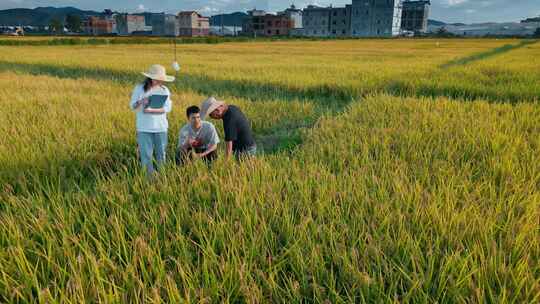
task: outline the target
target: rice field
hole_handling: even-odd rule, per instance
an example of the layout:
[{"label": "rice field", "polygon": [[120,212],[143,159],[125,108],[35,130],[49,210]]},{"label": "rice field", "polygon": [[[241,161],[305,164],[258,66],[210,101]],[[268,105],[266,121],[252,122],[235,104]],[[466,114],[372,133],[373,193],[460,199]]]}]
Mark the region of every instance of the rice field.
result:
[{"label": "rice field", "polygon": [[[169,116],[169,156],[173,153],[179,128],[185,123],[184,109],[212,94],[240,107],[250,119],[261,153],[254,161],[230,164],[221,159],[209,170],[202,162],[179,168],[170,163],[152,183],[140,172],[137,161],[134,114],[127,108],[132,87],[142,79],[139,73],[155,62],[169,67],[175,57],[170,45],[0,46],[0,198],[0,302],[89,303],[521,303],[540,303],[540,43],[533,40],[364,40],[256,42],[177,45],[182,71],[171,86],[173,109]],[[215,122],[222,138],[221,122]]]}]

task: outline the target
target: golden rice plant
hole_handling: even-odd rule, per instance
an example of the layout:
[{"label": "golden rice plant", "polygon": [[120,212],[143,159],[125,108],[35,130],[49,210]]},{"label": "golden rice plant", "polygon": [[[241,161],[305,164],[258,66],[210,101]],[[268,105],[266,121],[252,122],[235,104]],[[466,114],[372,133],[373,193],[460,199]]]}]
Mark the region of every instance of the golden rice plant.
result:
[{"label": "golden rice plant", "polygon": [[184,70],[172,87],[174,104],[169,119],[169,156],[173,153],[178,130],[185,121],[184,108],[198,103],[211,93],[241,107],[249,117],[263,153],[253,160],[239,163],[219,159],[210,169],[198,162],[182,168],[169,164],[152,183],[137,169],[134,116],[127,106],[132,85],[143,79],[137,73],[153,62],[168,64],[172,57],[167,45],[16,47],[2,47],[0,54],[0,176],[0,302],[213,302],[315,302],[348,303],[354,302],[533,303],[540,301],[540,106],[538,102],[538,45],[512,40],[364,40],[311,42],[301,41],[179,46],[179,53]]}]

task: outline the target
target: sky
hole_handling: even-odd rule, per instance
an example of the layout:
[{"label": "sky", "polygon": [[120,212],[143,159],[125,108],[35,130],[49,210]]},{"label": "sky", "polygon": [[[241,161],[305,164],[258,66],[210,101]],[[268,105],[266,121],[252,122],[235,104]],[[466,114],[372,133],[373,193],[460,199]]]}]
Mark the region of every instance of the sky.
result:
[{"label": "sky", "polygon": [[[224,12],[245,11],[252,8],[263,9],[274,12],[282,10],[293,3],[301,9],[309,4],[343,6],[352,2],[352,0],[117,0],[113,1],[105,0],[0,0],[0,9],[17,8],[34,8],[40,6],[51,6],[58,7],[71,6],[79,8],[100,11],[107,8],[123,12],[138,12],[143,11],[175,13],[181,10],[196,10],[206,15],[212,15]],[[451,22],[475,23],[484,22],[508,22],[517,21],[529,17],[540,16],[540,0],[432,0],[430,19]]]}]

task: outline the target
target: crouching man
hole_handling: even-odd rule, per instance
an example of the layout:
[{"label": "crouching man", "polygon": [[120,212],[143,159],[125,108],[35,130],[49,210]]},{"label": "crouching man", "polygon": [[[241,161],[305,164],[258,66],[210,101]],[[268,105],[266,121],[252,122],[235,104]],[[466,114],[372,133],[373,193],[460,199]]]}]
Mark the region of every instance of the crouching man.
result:
[{"label": "crouching man", "polygon": [[189,122],[180,129],[176,157],[176,162],[179,166],[185,164],[188,160],[196,158],[201,158],[208,164],[217,158],[217,146],[219,142],[218,134],[213,124],[209,122],[201,120],[200,109],[196,106],[191,106],[187,108],[186,113]]},{"label": "crouching man", "polygon": [[207,120],[208,116],[214,119],[220,119],[223,121],[223,125],[225,136],[225,141],[226,147],[225,154],[228,160],[233,154],[238,159],[249,158],[255,156],[257,149],[253,136],[250,124],[247,118],[237,106],[227,104],[222,101],[216,100],[214,97],[210,97],[202,103],[202,118]]}]

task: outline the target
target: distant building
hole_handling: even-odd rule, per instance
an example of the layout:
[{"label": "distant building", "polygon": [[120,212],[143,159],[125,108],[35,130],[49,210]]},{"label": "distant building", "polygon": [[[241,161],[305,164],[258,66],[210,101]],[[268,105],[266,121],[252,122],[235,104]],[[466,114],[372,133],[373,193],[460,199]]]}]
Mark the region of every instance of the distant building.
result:
[{"label": "distant building", "polygon": [[401,19],[401,0],[353,0],[352,3],[351,34],[355,37],[390,37],[400,35]]},{"label": "distant building", "polygon": [[117,14],[115,17],[117,26],[117,30],[119,35],[130,35],[134,32],[142,32],[146,30],[145,16],[125,14]]},{"label": "distant building", "polygon": [[152,21],[152,35],[157,36],[167,36],[174,37],[179,36],[179,25],[177,16],[168,14],[162,14],[157,14],[153,16]]},{"label": "distant building", "polygon": [[278,13],[278,15],[284,15],[290,18],[292,22],[292,28],[297,29],[301,28],[303,27],[302,20],[302,10],[296,8],[295,5],[290,5],[292,6],[288,8],[282,12]]},{"label": "distant building", "polygon": [[0,26],[0,34],[4,35],[15,36],[24,36],[25,34],[25,33],[24,29],[29,27],[23,27],[25,28],[18,26],[17,27],[11,26]]},{"label": "distant building", "polygon": [[264,10],[260,10],[254,9],[250,11],[248,11],[248,15],[251,16],[264,16],[268,13]]},{"label": "distant building", "polygon": [[430,7],[430,0],[419,0],[413,1],[412,0],[403,2],[402,8],[401,29],[403,31],[407,31],[425,33],[427,32],[429,11]]},{"label": "distant building", "polygon": [[302,28],[292,28],[289,33],[289,36],[294,37],[303,37],[304,35],[304,29]]},{"label": "distant building", "polygon": [[268,14],[264,16],[263,15],[262,19],[264,23],[264,36],[288,36],[290,33],[290,31],[293,27],[293,22],[288,16],[284,15],[276,15]]},{"label": "distant building", "polygon": [[112,23],[112,30],[111,34],[117,34],[118,32],[116,18],[115,19],[116,13],[109,9],[104,9],[103,12],[103,14],[101,18],[105,20],[110,20]]},{"label": "distant building", "polygon": [[115,33],[117,28],[115,19],[113,18],[93,16],[88,16],[83,22],[83,30],[86,34],[91,35],[109,35]]},{"label": "distant building", "polygon": [[[276,15],[267,14],[265,11],[257,10],[248,11],[248,16],[245,20],[242,29],[243,34],[253,36],[268,36],[281,35],[315,37],[392,37],[400,35],[403,31],[414,32],[427,32],[430,0],[382,0],[352,0],[352,4],[341,7],[322,7],[314,5],[309,5],[302,10],[297,9],[294,5]],[[284,16],[290,19],[290,24],[279,17]]]},{"label": "distant building", "polygon": [[267,13],[263,10],[259,10],[253,9],[255,10],[248,11],[248,16],[244,20],[242,26],[242,34],[244,35],[256,37],[265,35],[265,30],[264,32],[265,26],[264,17]]},{"label": "distant building", "polygon": [[185,12],[181,12],[178,14],[179,34],[181,36],[187,36],[191,37],[202,36],[208,36],[210,28],[209,22],[209,18],[201,16],[200,14],[194,11],[187,11]]},{"label": "distant building", "polygon": [[210,35],[219,36],[237,36],[238,34],[241,30],[241,28],[236,26],[210,26]]},{"label": "distant building", "polygon": [[242,28],[242,34],[255,37],[260,36],[264,36],[268,37],[275,36],[289,36],[294,26],[294,22],[289,15],[283,12],[276,14],[270,14],[260,10],[248,11],[248,15],[244,21]]},{"label": "distant building", "polygon": [[321,7],[313,5],[308,5],[308,7],[303,10],[303,14],[302,18],[304,31],[304,36],[313,37],[326,37],[330,35],[330,23],[331,7]]},{"label": "distant building", "polygon": [[540,27],[540,22],[526,22],[524,23],[511,22],[507,23],[491,23],[469,24],[465,24],[455,25],[449,24],[442,26],[428,26],[428,32],[437,33],[442,27],[446,31],[455,35],[469,37],[498,36],[510,36],[517,37],[515,36],[524,37],[533,35],[537,28]]},{"label": "distant building", "polygon": [[351,5],[347,5],[346,7],[342,8],[330,8],[330,36],[335,37],[344,37],[351,36]]}]

